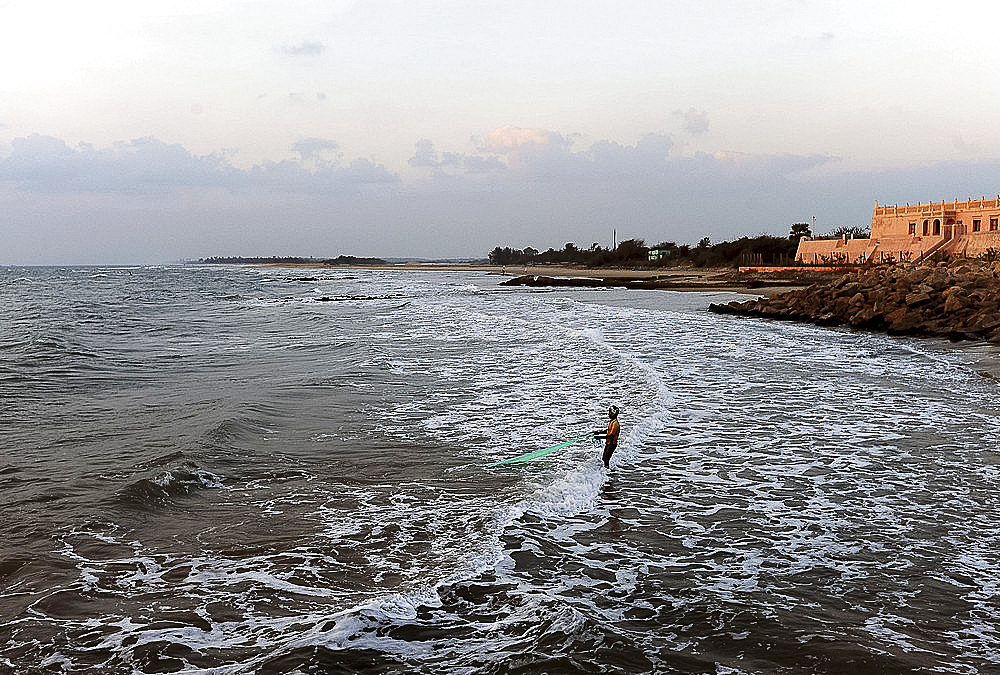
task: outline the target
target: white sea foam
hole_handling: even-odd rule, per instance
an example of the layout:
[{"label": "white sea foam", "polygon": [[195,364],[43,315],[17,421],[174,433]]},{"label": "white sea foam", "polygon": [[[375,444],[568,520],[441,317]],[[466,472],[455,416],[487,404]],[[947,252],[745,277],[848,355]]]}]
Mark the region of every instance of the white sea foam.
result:
[{"label": "white sea foam", "polygon": [[[18,634],[65,640],[47,652],[44,639],[16,646],[76,670],[105,650],[109,669],[177,668],[178,661],[154,661],[164,643],[187,671],[233,673],[270,667],[315,668],[313,647],[375,650],[419,672],[472,672],[513,660],[573,653],[585,669],[607,666],[588,659],[604,646],[656,657],[651,670],[676,670],[673,653],[712,655],[727,633],[747,659],[777,659],[786,670],[802,669],[801,644],[843,630],[892,667],[923,667],[951,672],[985,671],[1000,651],[1000,572],[991,548],[1000,531],[992,505],[999,398],[992,383],[972,377],[955,353],[923,343],[914,354],[894,338],[708,315],[689,295],[675,301],[669,294],[491,291],[456,277],[359,273],[357,278],[294,286],[273,272],[274,284],[225,291],[227,310],[252,319],[211,349],[226,361],[197,374],[211,382],[210,404],[171,409],[157,388],[156,433],[193,421],[168,442],[210,469],[203,474],[180,466],[157,476],[161,486],[228,487],[184,493],[160,512],[88,500],[83,517],[95,527],[63,530],[59,553],[71,574],[32,600],[31,611],[19,617]],[[558,443],[603,426],[611,402],[622,406],[622,436],[610,475],[600,466],[599,451],[582,442],[525,465],[485,468],[498,459]],[[131,438],[142,408],[117,402],[100,420],[121,438]],[[413,306],[401,311],[390,302],[318,303],[312,289],[318,286],[328,296],[409,294]],[[193,383],[163,369],[162,388],[180,392]],[[69,613],[76,605],[103,609],[102,621]],[[218,406],[216,418],[199,417],[191,408]],[[197,337],[189,330],[184,345],[200,355]],[[918,626],[926,618],[942,628],[932,635]],[[737,674],[735,657],[715,670]],[[101,467],[107,476],[136,461]],[[333,345],[351,344],[347,357]]]},{"label": "white sea foam", "polygon": [[538,489],[523,502],[523,511],[537,515],[548,516],[560,516],[573,515],[589,509],[596,502],[601,486],[606,479],[606,474],[597,460],[591,460],[586,466],[568,471],[548,484]]}]

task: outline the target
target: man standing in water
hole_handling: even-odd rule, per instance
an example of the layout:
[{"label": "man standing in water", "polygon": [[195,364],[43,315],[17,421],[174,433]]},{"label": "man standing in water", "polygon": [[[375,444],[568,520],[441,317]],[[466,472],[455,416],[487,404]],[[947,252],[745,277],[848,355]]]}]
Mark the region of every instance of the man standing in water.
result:
[{"label": "man standing in water", "polygon": [[605,467],[610,469],[610,460],[617,446],[620,429],[618,419],[619,410],[617,406],[611,405],[609,409],[609,423],[606,431],[599,430],[595,432],[594,438],[598,439],[605,438],[605,445],[602,459]]}]

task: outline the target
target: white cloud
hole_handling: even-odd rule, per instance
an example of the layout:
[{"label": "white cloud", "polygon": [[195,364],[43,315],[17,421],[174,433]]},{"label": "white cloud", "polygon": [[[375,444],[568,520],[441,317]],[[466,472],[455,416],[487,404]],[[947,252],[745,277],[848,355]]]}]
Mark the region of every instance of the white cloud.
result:
[{"label": "white cloud", "polygon": [[306,162],[316,162],[326,164],[338,164],[342,156],[339,143],[333,140],[318,138],[304,138],[295,142],[292,146],[292,151],[299,155],[301,161]]},{"label": "white cloud", "polygon": [[563,137],[557,133],[540,129],[523,128],[509,125],[495,129],[486,136],[480,149],[481,152],[506,155],[522,150],[526,147],[533,147],[538,148],[553,147],[564,149],[568,145]]}]

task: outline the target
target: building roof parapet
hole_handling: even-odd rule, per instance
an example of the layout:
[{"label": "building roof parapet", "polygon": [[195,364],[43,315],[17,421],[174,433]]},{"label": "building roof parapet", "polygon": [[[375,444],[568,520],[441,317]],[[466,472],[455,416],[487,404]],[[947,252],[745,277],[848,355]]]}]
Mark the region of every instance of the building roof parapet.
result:
[{"label": "building roof parapet", "polygon": [[1000,210],[1000,193],[996,199],[968,199],[963,201],[955,200],[951,202],[931,202],[924,204],[920,202],[916,205],[905,204],[905,206],[895,205],[879,205],[876,200],[873,212],[873,216],[928,215],[939,214],[947,211],[961,209]]}]

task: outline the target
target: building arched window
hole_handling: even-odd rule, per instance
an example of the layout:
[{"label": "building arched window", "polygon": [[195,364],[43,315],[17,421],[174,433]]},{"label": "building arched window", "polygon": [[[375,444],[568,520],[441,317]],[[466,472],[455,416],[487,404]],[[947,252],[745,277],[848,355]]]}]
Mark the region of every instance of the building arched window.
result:
[{"label": "building arched window", "polygon": [[933,235],[938,237],[941,233],[941,223],[940,219],[935,219],[933,225]]},{"label": "building arched window", "polygon": [[922,230],[923,236],[927,236],[929,233],[929,223],[928,219],[923,221],[923,226]]}]

